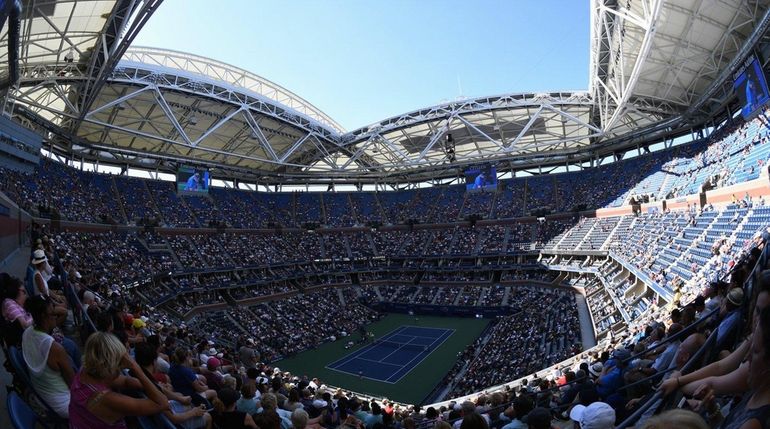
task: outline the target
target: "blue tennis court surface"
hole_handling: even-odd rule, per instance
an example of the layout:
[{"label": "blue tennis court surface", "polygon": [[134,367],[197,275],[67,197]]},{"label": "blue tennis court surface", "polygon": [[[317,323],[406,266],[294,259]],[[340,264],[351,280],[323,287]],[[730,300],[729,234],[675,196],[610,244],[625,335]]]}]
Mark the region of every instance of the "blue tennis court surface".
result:
[{"label": "blue tennis court surface", "polygon": [[449,329],[409,326],[402,326],[370,344],[328,365],[327,368],[341,372],[377,381],[393,384],[399,381],[447,339],[455,330]]}]

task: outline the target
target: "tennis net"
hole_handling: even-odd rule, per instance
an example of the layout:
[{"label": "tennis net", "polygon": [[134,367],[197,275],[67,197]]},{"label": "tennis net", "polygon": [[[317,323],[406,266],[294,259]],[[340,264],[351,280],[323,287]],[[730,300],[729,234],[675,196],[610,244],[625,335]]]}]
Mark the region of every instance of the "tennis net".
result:
[{"label": "tennis net", "polygon": [[401,349],[417,351],[428,351],[431,347],[428,345],[424,345],[405,343],[400,343],[392,341],[386,340],[374,340],[374,345],[386,347],[396,349]]}]

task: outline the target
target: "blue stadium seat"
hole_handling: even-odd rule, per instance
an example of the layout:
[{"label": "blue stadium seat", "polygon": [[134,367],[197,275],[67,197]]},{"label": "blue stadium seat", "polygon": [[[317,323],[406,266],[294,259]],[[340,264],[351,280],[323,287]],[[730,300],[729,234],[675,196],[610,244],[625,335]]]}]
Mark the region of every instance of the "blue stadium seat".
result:
[{"label": "blue stadium seat", "polygon": [[7,408],[10,420],[15,429],[29,429],[37,427],[37,425],[47,428],[49,427],[15,391],[10,391],[7,397]]},{"label": "blue stadium seat", "polygon": [[46,410],[47,416],[47,421],[52,422],[56,426],[67,426],[63,424],[66,421],[59,416],[40,396],[34,388],[31,381],[28,367],[19,348],[13,346],[8,349],[8,355],[16,375],[21,380],[22,384],[28,388],[39,402]]}]

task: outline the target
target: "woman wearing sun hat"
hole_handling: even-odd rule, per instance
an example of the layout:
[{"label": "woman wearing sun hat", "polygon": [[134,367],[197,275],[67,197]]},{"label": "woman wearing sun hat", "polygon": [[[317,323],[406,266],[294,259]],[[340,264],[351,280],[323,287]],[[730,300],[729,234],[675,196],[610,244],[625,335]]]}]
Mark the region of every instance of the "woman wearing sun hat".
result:
[{"label": "woman wearing sun hat", "polygon": [[34,295],[42,295],[50,299],[54,305],[54,310],[57,320],[57,325],[61,325],[67,317],[67,308],[63,296],[56,291],[49,290],[48,281],[52,276],[50,273],[50,265],[48,265],[48,260],[43,249],[34,250],[31,262],[35,269],[33,277]]}]

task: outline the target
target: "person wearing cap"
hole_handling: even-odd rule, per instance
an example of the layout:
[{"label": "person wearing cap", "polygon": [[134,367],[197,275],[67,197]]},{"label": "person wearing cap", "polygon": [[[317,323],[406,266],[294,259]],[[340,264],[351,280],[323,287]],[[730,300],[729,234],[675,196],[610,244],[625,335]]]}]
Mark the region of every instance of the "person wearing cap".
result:
[{"label": "person wearing cap", "polygon": [[570,412],[570,419],[580,425],[580,429],[613,429],[615,424],[616,415],[614,410],[609,404],[602,402],[595,402],[588,406],[576,405]]},{"label": "person wearing cap", "polygon": [[724,350],[734,338],[737,331],[740,327],[740,308],[744,298],[743,290],[739,287],[729,290],[726,296],[722,301],[719,314],[722,319],[717,328],[717,339],[716,350]]},{"label": "person wearing cap", "polygon": [[55,307],[55,313],[59,324],[63,323],[67,315],[67,311],[66,302],[61,294],[57,291],[53,291],[49,289],[48,282],[52,276],[52,270],[48,264],[48,260],[43,250],[39,249],[33,252],[33,256],[31,262],[35,269],[33,277],[34,294],[44,296],[51,299]]},{"label": "person wearing cap", "polygon": [[224,375],[219,371],[221,364],[220,359],[212,355],[200,369],[201,374],[206,378],[206,384],[210,389],[219,390],[224,386]]},{"label": "person wearing cap", "polygon": [[31,263],[35,270],[33,276],[33,283],[35,290],[35,295],[40,294],[48,296],[50,292],[48,285],[48,280],[52,278],[53,271],[48,263],[47,257],[43,249],[38,249],[33,252]]},{"label": "person wearing cap", "polygon": [[597,361],[589,366],[589,373],[593,379],[596,379],[602,374],[604,367],[603,363],[599,361]]},{"label": "person wearing cap", "polygon": [[605,362],[603,371],[596,382],[596,389],[602,399],[608,401],[610,397],[614,397],[623,384],[623,375],[628,363],[627,361],[630,357],[630,352],[624,348],[619,348],[613,352],[611,359]]},{"label": "person wearing cap", "polygon": [[140,334],[144,338],[146,338],[151,335],[151,333],[147,327],[146,322],[141,318],[135,318],[132,324],[135,331]]},{"label": "person wearing cap", "polygon": [[215,408],[214,421],[219,428],[235,429],[252,428],[259,429],[251,415],[241,411],[236,410],[236,404],[241,395],[232,388],[222,388],[218,395],[218,399],[214,403]]}]

